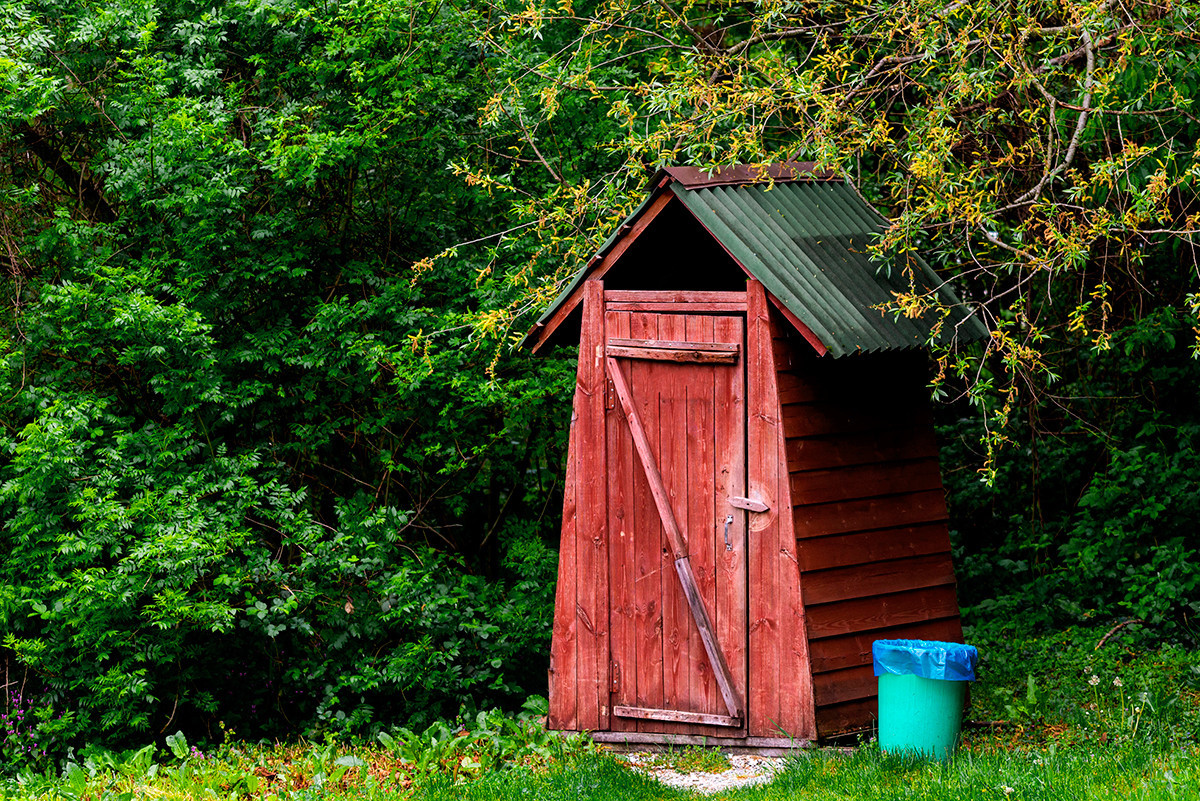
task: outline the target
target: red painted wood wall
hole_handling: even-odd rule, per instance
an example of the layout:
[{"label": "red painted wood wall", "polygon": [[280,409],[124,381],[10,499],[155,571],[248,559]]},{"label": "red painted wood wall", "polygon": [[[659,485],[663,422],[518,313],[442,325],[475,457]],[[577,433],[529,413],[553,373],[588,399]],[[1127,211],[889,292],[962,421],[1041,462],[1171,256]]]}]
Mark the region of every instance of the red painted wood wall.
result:
[{"label": "red painted wood wall", "polygon": [[871,645],[875,639],[927,639],[962,642],[962,635],[947,525],[947,514],[927,389],[927,364],[924,352],[852,356],[836,360],[815,358],[807,344],[778,325],[779,383],[803,601],[806,612],[818,731],[823,736],[870,726],[877,714],[876,683],[872,668]]}]

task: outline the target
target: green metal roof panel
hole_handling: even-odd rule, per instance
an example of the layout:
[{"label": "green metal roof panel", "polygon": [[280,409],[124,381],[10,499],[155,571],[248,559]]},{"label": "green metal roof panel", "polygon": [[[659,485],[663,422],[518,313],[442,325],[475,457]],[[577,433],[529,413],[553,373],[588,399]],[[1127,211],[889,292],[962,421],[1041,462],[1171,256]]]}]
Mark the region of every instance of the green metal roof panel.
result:
[{"label": "green metal roof panel", "polygon": [[[686,188],[676,184],[670,188],[736,260],[818,337],[834,357],[851,353],[910,348],[924,345],[932,327],[926,322],[883,313],[879,308],[893,301],[895,292],[909,291],[908,277],[881,272],[869,256],[868,246],[886,222],[846,184],[833,181],[796,181],[768,186],[762,183]],[[934,291],[941,283],[924,262],[917,259],[915,280],[918,291]],[[952,310],[948,329],[967,318],[967,311],[949,289],[942,287],[937,293]],[[973,318],[958,335],[970,341],[987,335],[986,329]]]}]

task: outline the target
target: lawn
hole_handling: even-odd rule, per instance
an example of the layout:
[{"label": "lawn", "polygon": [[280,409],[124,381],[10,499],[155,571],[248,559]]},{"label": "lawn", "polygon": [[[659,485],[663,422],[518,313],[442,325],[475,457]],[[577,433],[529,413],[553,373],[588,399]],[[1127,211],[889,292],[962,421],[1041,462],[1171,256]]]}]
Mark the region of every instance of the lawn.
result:
[{"label": "lawn", "polygon": [[[811,749],[797,754],[771,784],[720,793],[713,798],[769,801],[775,799],[922,799],[956,801],[964,799],[1200,799],[1200,652],[1176,646],[1144,645],[1132,631],[1096,647],[1095,630],[1081,629],[1040,637],[1005,637],[981,644],[981,680],[974,685],[968,720],[987,724],[968,726],[959,751],[946,763],[885,755],[868,736],[852,749]],[[565,740],[540,728],[538,702],[514,717],[492,712],[414,732],[396,728],[369,742],[328,738],[322,743],[250,744],[233,741],[201,750],[177,735],[136,751],[117,754],[95,747],[83,749],[60,769],[0,780],[0,798],[87,801],[132,801],[136,799],[257,799],[263,801],[316,801],[320,799],[427,799],[431,801],[597,799],[624,801],[698,798],[697,794],[668,788],[629,769],[619,758],[579,738]]]}]

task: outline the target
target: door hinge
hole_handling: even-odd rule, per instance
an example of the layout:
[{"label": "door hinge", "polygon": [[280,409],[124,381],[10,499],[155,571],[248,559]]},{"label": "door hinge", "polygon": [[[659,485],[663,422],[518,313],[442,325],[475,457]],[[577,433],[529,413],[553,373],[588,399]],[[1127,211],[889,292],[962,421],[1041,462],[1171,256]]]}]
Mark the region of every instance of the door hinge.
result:
[{"label": "door hinge", "polygon": [[605,399],[606,409],[613,410],[616,405],[616,394],[615,387],[610,376],[606,381],[606,395]]},{"label": "door hinge", "polygon": [[610,692],[615,693],[619,693],[620,689],[620,668],[619,663],[615,660],[611,660],[610,671],[611,683]]}]

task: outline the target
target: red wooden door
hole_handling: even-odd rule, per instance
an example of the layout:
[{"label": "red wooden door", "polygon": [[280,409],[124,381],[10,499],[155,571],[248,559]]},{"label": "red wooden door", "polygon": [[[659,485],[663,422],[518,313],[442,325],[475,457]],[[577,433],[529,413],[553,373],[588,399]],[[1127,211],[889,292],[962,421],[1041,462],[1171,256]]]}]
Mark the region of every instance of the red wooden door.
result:
[{"label": "red wooden door", "polygon": [[611,684],[612,730],[729,736],[745,735],[747,613],[746,530],[746,449],[744,325],[743,317],[612,311],[605,314],[605,360],[608,379],[607,414]]}]

